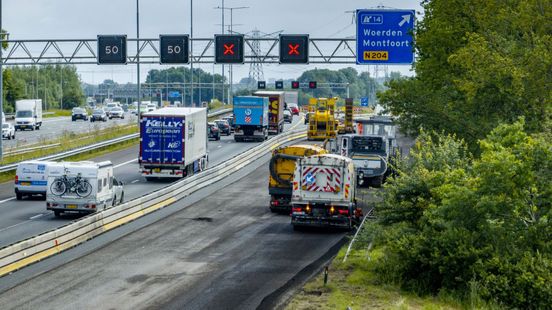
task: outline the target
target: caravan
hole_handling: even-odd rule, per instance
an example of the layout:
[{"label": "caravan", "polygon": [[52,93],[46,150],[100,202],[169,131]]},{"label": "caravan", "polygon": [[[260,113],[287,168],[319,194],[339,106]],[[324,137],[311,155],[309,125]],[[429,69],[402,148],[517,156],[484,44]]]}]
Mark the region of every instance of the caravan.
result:
[{"label": "caravan", "polygon": [[123,184],[115,179],[113,173],[113,166],[110,160],[98,163],[92,162],[64,162],[52,164],[49,167],[46,201],[48,210],[54,211],[55,216],[60,216],[62,212],[79,213],[92,213],[100,211],[123,202],[124,198]]}]

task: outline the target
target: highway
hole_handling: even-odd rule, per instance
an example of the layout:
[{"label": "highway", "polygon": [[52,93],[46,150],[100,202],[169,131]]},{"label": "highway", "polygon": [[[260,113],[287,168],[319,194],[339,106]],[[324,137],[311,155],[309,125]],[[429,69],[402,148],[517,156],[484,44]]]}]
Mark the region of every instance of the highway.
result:
[{"label": "highway", "polygon": [[72,132],[78,134],[90,132],[118,125],[124,125],[133,122],[137,122],[137,117],[126,112],[125,119],[113,119],[106,122],[94,122],[79,120],[73,122],[70,117],[62,117],[44,118],[40,130],[33,131],[29,130],[21,131],[17,131],[15,140],[3,140],[3,145],[6,152],[13,148],[17,148],[25,145],[34,144],[44,141],[50,140],[54,138],[63,136],[64,132]]},{"label": "highway", "polygon": [[[0,184],[0,248],[13,243],[56,228],[64,225],[73,220],[78,220],[79,215],[67,215],[57,219],[51,211],[46,210],[45,202],[39,198],[31,200],[16,201],[12,182]],[[148,182],[140,175],[137,162],[138,146],[95,158],[94,161],[111,160],[115,167],[115,177],[125,183],[125,201],[150,193],[169,184],[165,182]],[[259,143],[235,143],[232,136],[222,136],[220,141],[210,141],[208,146],[209,152],[209,165],[215,165],[229,159],[254,146]],[[293,125],[302,125],[299,118],[295,116]],[[285,129],[290,128],[290,124],[286,124]]]},{"label": "highway", "polygon": [[255,309],[265,297],[295,278],[300,271],[323,256],[346,235],[342,232],[324,232],[318,231],[294,232],[290,224],[289,216],[272,214],[268,209],[269,199],[267,188],[269,155],[268,154],[228,178],[194,194],[152,215],[165,213],[165,218],[143,218],[100,237],[0,280],[1,287],[10,286],[9,281],[17,282],[25,273],[52,268],[46,272],[1,293],[0,301],[4,309],[149,309],[153,308],[178,309]]}]

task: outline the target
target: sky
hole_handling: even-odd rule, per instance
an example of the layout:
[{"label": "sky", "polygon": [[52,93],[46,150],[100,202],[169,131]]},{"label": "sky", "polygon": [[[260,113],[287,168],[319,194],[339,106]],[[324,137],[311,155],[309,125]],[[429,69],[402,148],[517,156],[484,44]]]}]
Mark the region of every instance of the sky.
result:
[{"label": "sky", "polygon": [[[2,27],[8,31],[11,39],[95,39],[98,34],[127,34],[129,38],[136,38],[136,0],[2,0]],[[362,8],[374,8],[382,5],[388,8],[411,9],[423,12],[418,0],[397,0],[375,1],[343,0],[225,0],[225,7],[249,7],[233,11],[233,30],[244,33],[257,29],[265,33],[277,32],[309,34],[313,38],[337,38],[354,37],[356,32],[351,11]],[[140,0],[140,38],[156,38],[161,34],[190,34],[190,0]],[[194,0],[193,5],[193,37],[210,38],[221,32],[221,10],[215,8],[222,5],[222,0]],[[136,65],[115,66],[80,65],[76,67],[84,82],[96,84],[106,79],[112,79],[119,83],[136,82]],[[333,65],[273,65],[263,65],[265,80],[297,78],[304,70],[319,68],[339,69],[345,66]],[[235,83],[249,74],[249,64],[233,66]],[[409,65],[402,66],[389,66],[389,71],[398,71],[406,75],[413,75]],[[221,72],[221,65],[201,64],[193,67],[199,67],[208,72]],[[142,80],[150,69],[162,69],[170,66],[152,65],[141,65]],[[370,66],[351,65],[360,72],[367,71],[374,72],[374,68]],[[230,23],[230,12],[226,10],[225,25]]]}]

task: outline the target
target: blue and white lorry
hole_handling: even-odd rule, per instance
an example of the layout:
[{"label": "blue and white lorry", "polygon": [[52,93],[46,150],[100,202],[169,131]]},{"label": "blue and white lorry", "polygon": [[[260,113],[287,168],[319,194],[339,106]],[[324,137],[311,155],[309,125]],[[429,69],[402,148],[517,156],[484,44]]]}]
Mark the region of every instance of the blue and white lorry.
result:
[{"label": "blue and white lorry", "polygon": [[234,138],[236,142],[241,142],[247,140],[265,141],[268,137],[269,119],[268,115],[269,111],[269,100],[267,97],[249,96],[242,96],[233,98],[234,130]]},{"label": "blue and white lorry", "polygon": [[160,178],[180,178],[192,175],[206,169],[208,160],[207,147],[207,110],[203,108],[191,108],[168,107],[141,114],[140,127],[140,147],[139,162],[141,173],[148,181]]}]

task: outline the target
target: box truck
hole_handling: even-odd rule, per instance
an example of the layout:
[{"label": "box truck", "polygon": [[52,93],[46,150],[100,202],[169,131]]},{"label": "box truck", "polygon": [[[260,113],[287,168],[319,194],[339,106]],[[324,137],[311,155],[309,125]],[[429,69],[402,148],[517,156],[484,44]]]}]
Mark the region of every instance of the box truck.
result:
[{"label": "box truck", "polygon": [[285,93],[282,91],[258,91],[254,93],[255,96],[264,97],[268,98],[269,104],[269,122],[268,133],[275,135],[283,132],[284,126],[284,117],[283,113],[285,106]]},{"label": "box truck", "polygon": [[268,125],[269,127],[268,112],[269,107],[268,98],[255,96],[242,96],[233,98],[233,112],[235,120],[234,123],[234,138],[236,142],[248,140],[265,141],[268,137]]},{"label": "box truck", "polygon": [[47,210],[54,211],[55,216],[59,216],[63,213],[92,213],[100,211],[123,202],[124,198],[123,184],[115,179],[113,169],[113,165],[110,161],[98,162],[84,161],[82,162],[67,162],[53,163],[48,165],[48,177],[46,199]]},{"label": "box truck", "polygon": [[39,130],[42,123],[42,99],[26,99],[24,100],[17,100],[15,106],[16,110],[15,117],[15,130],[25,130],[23,129]]},{"label": "box truck", "polygon": [[141,114],[140,125],[140,146],[139,163],[141,172],[147,181],[158,178],[180,178],[192,175],[206,169],[208,160],[207,149],[207,110],[203,108],[190,108],[167,107]]}]

